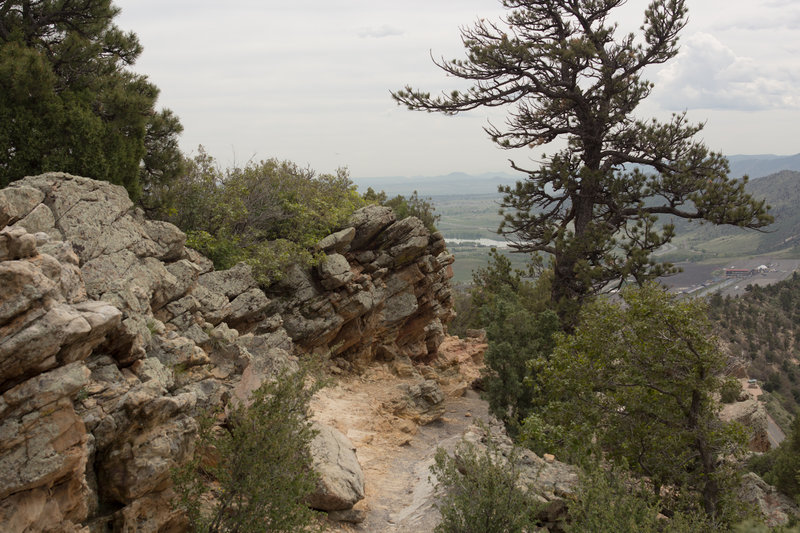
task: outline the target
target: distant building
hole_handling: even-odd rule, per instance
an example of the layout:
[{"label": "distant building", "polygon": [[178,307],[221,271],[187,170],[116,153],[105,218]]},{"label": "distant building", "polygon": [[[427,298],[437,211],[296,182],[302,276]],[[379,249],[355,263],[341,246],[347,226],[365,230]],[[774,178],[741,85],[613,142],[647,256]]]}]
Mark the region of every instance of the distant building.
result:
[{"label": "distant building", "polygon": [[729,269],[725,269],[725,275],[727,278],[738,277],[747,277],[753,274],[753,270],[749,269],[731,268]]}]

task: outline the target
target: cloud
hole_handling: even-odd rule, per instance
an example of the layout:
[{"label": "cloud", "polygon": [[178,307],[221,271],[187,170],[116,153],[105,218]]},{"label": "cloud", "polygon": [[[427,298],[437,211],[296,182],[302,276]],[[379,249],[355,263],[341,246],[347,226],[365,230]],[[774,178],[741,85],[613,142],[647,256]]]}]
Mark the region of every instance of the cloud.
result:
[{"label": "cloud", "polygon": [[384,25],[377,27],[371,27],[361,28],[357,31],[357,35],[361,38],[382,38],[394,36],[399,36],[404,34],[404,30],[388,25]]},{"label": "cloud", "polygon": [[696,109],[730,109],[751,111],[773,109],[800,108],[800,97],[796,89],[797,81],[795,73],[755,61],[750,57],[739,56],[713,36],[706,33],[696,33],[685,40],[680,54],[658,72],[656,87],[653,97],[664,107],[671,110]]}]

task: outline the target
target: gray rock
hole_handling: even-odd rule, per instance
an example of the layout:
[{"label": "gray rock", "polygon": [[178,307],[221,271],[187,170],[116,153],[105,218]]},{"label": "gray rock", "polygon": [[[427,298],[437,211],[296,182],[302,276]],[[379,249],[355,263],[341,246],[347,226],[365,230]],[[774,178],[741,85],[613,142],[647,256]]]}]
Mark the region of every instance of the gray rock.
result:
[{"label": "gray rock", "polygon": [[252,272],[252,267],[245,263],[240,263],[227,270],[210,272],[200,276],[199,283],[211,291],[223,294],[230,300],[243,293],[258,287],[258,284],[253,277]]},{"label": "gray rock", "polygon": [[392,410],[396,415],[417,421],[421,425],[425,425],[441,418],[445,411],[444,401],[445,397],[441,387],[434,380],[427,380],[412,385],[402,384],[399,387],[402,392],[401,397],[395,401]]},{"label": "gray rock", "polygon": [[340,522],[356,524],[363,523],[366,519],[366,511],[361,509],[356,509],[352,508],[352,509],[337,511],[332,511],[328,512],[328,519],[335,522]]},{"label": "gray rock", "polygon": [[29,233],[23,228],[16,227],[14,228],[5,228],[0,231],[0,261],[6,261],[31,257],[37,254],[36,240],[35,236]]},{"label": "gray rock", "polygon": [[778,527],[787,525],[791,517],[796,518],[800,517],[800,509],[795,502],[764,481],[756,474],[751,471],[742,476],[742,483],[739,490],[739,496],[742,501],[755,505],[764,518],[769,527]]},{"label": "gray rock", "polygon": [[384,206],[371,205],[360,209],[350,216],[349,225],[355,228],[356,234],[350,245],[352,250],[360,250],[368,244],[381,232],[395,222],[396,217],[392,209]]},{"label": "gray rock", "polygon": [[166,268],[169,273],[175,277],[175,284],[169,292],[168,300],[174,300],[183,296],[194,286],[197,281],[199,276],[202,272],[202,268],[196,264],[186,259],[167,264]]},{"label": "gray rock", "polygon": [[319,242],[316,246],[319,249],[327,253],[344,253],[348,251],[352,242],[356,235],[356,228],[350,227],[327,236],[321,240]]},{"label": "gray rock", "polygon": [[317,489],[309,499],[309,506],[316,509],[327,511],[336,511],[350,509],[356,503],[364,498],[364,475],[355,452],[355,448],[350,440],[334,428],[315,422],[313,428],[319,432],[312,442],[311,449],[313,468],[320,477]]},{"label": "gray rock", "polygon": [[323,287],[329,290],[336,289],[351,281],[353,277],[349,263],[345,257],[337,253],[335,253],[325,257],[318,266],[318,270]]},{"label": "gray rock", "polygon": [[414,314],[419,308],[416,296],[410,292],[402,292],[390,298],[385,302],[383,313],[383,320],[388,324],[394,324],[403,320]]},{"label": "gray rock", "polygon": [[13,225],[16,227],[23,227],[30,233],[44,232],[46,234],[53,232],[55,224],[55,219],[51,210],[45,204],[39,204],[27,215]]},{"label": "gray rock", "polygon": [[44,193],[35,188],[22,185],[16,182],[10,186],[0,190],[0,229],[26,217],[44,198]]},{"label": "gray rock", "polygon": [[230,313],[224,320],[237,329],[245,330],[249,329],[247,326],[265,318],[265,313],[271,302],[261,289],[253,288],[239,295],[230,302]]}]

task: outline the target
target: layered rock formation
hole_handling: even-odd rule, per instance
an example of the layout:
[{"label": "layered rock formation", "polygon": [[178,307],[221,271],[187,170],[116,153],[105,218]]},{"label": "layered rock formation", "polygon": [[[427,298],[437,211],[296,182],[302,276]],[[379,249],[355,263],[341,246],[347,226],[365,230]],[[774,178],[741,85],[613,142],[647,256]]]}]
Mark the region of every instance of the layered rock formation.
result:
[{"label": "layered rock formation", "polygon": [[[397,222],[389,209],[373,207],[356,212],[349,226],[319,243],[328,256],[315,270],[294,269],[265,295],[244,264],[225,272],[215,272],[210,262],[184,245],[185,236],[171,224],[145,220],[120,186],[56,173],[19,180],[0,192],[0,474],[0,523],[5,531],[158,531],[181,529],[181,518],[170,509],[171,490],[170,469],[190,454],[197,427],[193,417],[208,407],[223,405],[233,397],[244,398],[280,367],[294,364],[296,352],[311,351],[331,356],[335,369],[363,368],[372,360],[405,357],[420,360],[435,356],[452,312],[449,284],[451,258],[440,235],[431,236],[416,218]],[[343,509],[359,496],[356,480],[347,503],[337,502],[333,507]],[[358,477],[355,466],[349,465],[350,479]]]}]

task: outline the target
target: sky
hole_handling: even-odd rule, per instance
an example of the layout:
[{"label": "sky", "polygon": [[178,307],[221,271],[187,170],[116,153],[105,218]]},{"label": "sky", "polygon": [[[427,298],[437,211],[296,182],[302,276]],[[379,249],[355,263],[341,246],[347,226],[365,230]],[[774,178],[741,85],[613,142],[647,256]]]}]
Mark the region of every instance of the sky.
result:
[{"label": "sky", "polygon": [[[136,32],[145,50],[132,70],[145,75],[161,89],[158,106],[171,108],[182,120],[181,148],[191,156],[201,145],[224,166],[271,158],[286,159],[324,173],[346,166],[354,178],[386,176],[432,176],[458,172],[477,173],[509,171],[509,158],[528,168],[544,153],[554,153],[558,145],[510,151],[497,148],[482,131],[488,120],[501,125],[503,109],[477,110],[453,117],[406,110],[391,99],[390,92],[406,85],[432,92],[463,87],[432,64],[431,57],[463,58],[459,29],[481,19],[498,20],[504,11],[498,0],[160,0],[114,0],[122,10],[116,22],[123,30]],[[667,64],[645,72],[656,88],[636,113],[641,117],[667,118],[674,112],[687,111],[690,120],[707,124],[700,136],[712,150],[727,154],[794,154],[800,152],[800,3],[796,0],[688,0],[689,23],[681,35],[681,53]],[[620,29],[634,31],[640,26],[647,0],[630,0],[611,17],[620,22]]]}]

